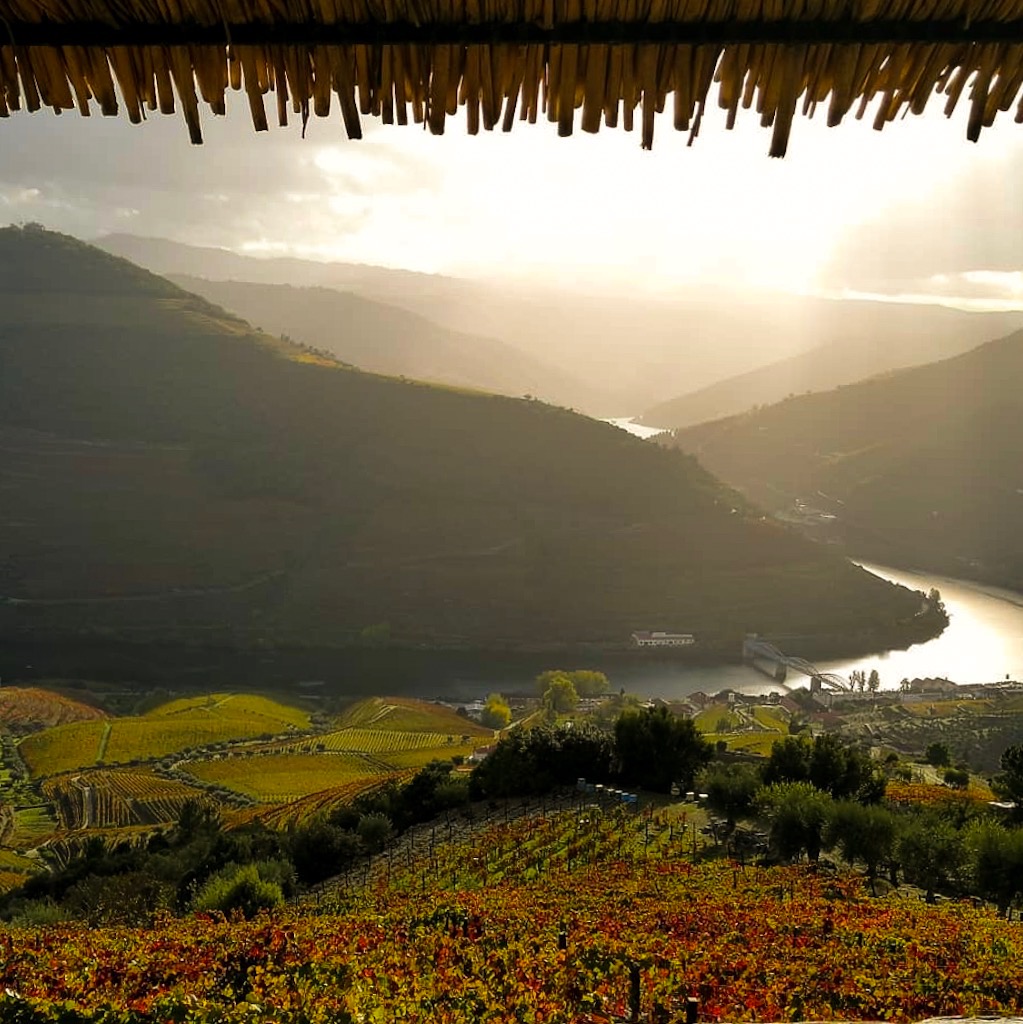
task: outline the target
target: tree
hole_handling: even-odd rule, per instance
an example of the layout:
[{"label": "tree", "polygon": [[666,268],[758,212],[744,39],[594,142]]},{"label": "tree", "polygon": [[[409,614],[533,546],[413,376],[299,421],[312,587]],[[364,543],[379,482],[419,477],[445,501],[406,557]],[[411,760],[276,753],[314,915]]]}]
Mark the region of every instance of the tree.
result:
[{"label": "tree", "polygon": [[785,782],[807,782],[839,799],[855,797],[862,803],[878,802],[884,796],[885,780],[867,753],[847,744],[833,733],[824,733],[812,739],[803,734],[787,737],[775,743],[770,756],[763,770],[763,782],[768,785]]},{"label": "tree", "polygon": [[516,729],[504,734],[490,755],[474,769],[470,782],[470,791],[474,798],[543,794],[560,785],[573,785],[580,776],[594,782],[606,783],[612,781],[615,756],[613,740],[609,733],[587,723],[570,723],[563,726],[546,726],[529,729]]},{"label": "tree", "polygon": [[542,697],[550,688],[553,681],[566,678],[571,682],[579,698],[588,698],[601,696],[609,692],[610,686],[608,678],[603,672],[585,669],[567,670],[557,669],[544,671],[537,676],[535,682],[538,692]]},{"label": "tree", "polygon": [[542,698],[550,687],[551,683],[557,679],[568,678],[568,673],[560,669],[553,669],[544,671],[537,675],[534,681],[538,695]]},{"label": "tree", "polygon": [[815,862],[819,859],[825,829],[829,821],[833,802],[828,794],[819,790],[807,782],[774,783],[761,790],[758,799],[759,810],[770,822],[769,840],[774,853],[789,862],[805,854],[810,861]]},{"label": "tree", "polygon": [[673,782],[677,782],[687,789],[691,787],[696,772],[710,762],[714,748],[700,733],[692,719],[674,715],[664,706],[636,711],[625,711],[615,722],[615,741],[621,777],[627,783],[662,792],[668,792]]},{"label": "tree", "polygon": [[994,823],[981,821],[975,823],[967,830],[966,842],[969,853],[973,887],[978,894],[996,903],[1000,911],[1004,912],[1018,894],[1023,884],[1023,832],[1014,829],[1010,831]]},{"label": "tree", "polygon": [[787,782],[809,781],[809,769],[812,741],[803,732],[794,736],[789,736],[777,741],[773,744],[771,753],[762,771],[763,783],[768,786]]},{"label": "tree", "polygon": [[956,883],[966,860],[966,851],[962,834],[948,822],[935,815],[921,815],[907,823],[898,838],[896,845],[896,855],[906,879],[925,890],[927,902],[933,901],[935,890],[943,890]]},{"label": "tree", "polygon": [[867,869],[868,876],[873,884],[879,866],[893,857],[897,835],[896,819],[889,810],[876,806],[866,806],[850,801],[843,801],[835,804],[831,818],[825,833],[825,842],[830,847],[837,847],[846,861],[851,863],[862,862]]},{"label": "tree", "polygon": [[717,763],[707,769],[700,781],[701,790],[707,793],[708,803],[711,809],[725,816],[728,829],[733,829],[738,818],[746,815],[752,811],[760,784],[759,776],[751,765],[728,765]]},{"label": "tree", "polygon": [[928,745],[925,752],[925,759],[928,764],[937,767],[941,767],[950,766],[952,762],[951,753],[947,744],[939,740]]},{"label": "tree", "polygon": [[378,812],[372,812],[361,816],[358,822],[356,831],[365,848],[372,853],[379,852],[393,836],[393,825],[391,819],[385,814]]},{"label": "tree", "polygon": [[1009,746],[1002,754],[1000,760],[1001,774],[994,780],[999,794],[1016,803],[1018,808],[1023,806],[1023,744]]},{"label": "tree", "polygon": [[242,866],[232,865],[208,880],[194,900],[193,909],[201,911],[219,911],[226,914],[237,911],[247,918],[254,917],[261,909],[268,909],[281,905],[284,901],[283,891],[279,883],[262,878],[258,867],[255,863]]},{"label": "tree", "polygon": [[967,789],[969,785],[970,777],[968,770],[949,768],[944,772],[943,779],[944,783],[952,788],[963,790]]},{"label": "tree", "polygon": [[546,708],[553,712],[567,712],[573,710],[578,704],[578,695],[570,678],[565,673],[559,673],[552,678],[543,696],[543,702]]},{"label": "tree", "polygon": [[361,853],[358,837],[353,832],[326,821],[314,820],[300,827],[291,834],[291,857],[300,880],[308,884],[316,883],[341,872]]},{"label": "tree", "polygon": [[190,798],[181,805],[174,831],[174,841],[180,844],[188,843],[199,837],[212,837],[221,830],[221,819],[219,809],[207,800],[196,798]]},{"label": "tree", "polygon": [[493,693],[488,696],[480,717],[481,724],[489,728],[498,729],[506,728],[511,721],[512,717],[511,709],[503,696],[497,693]]},{"label": "tree", "polygon": [[602,672],[594,670],[574,670],[567,673],[572,682],[580,698],[591,698],[601,696],[609,692],[610,684],[607,676]]},{"label": "tree", "polygon": [[867,682],[867,687],[872,694],[876,694],[880,687],[880,676],[878,671],[876,668],[871,670]]}]

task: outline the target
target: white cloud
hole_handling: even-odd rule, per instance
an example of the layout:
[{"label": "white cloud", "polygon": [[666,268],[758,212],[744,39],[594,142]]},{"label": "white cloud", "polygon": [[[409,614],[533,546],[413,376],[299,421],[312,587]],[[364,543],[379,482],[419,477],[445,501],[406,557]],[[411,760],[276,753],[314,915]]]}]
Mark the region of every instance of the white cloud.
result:
[{"label": "white cloud", "polygon": [[[748,116],[727,133],[719,111],[710,110],[695,146],[661,119],[652,153],[640,150],[638,135],[615,131],[558,139],[555,125],[517,123],[512,133],[468,137],[458,119],[440,139],[413,127],[389,128],[368,122],[362,142],[347,142],[339,119],[311,120],[304,140],[299,125],[254,134],[243,101],[231,103],[230,117],[205,124],[206,145],[192,148],[180,118],[154,117],[138,127],[116,119],[14,115],[0,129],[0,201],[13,220],[34,219],[88,238],[118,228],[251,252],[304,255],[474,275],[537,278],[549,283],[659,290],[716,284],[808,291],[820,288],[946,294],[949,287],[1005,291],[1011,281],[972,281],[960,275],[976,272],[1015,273],[1023,207],[1023,162],[1014,125],[998,123],[973,147],[964,141],[964,119],[909,118],[877,134],[867,123],[849,122],[830,130],[820,120],[797,120],[785,160],[767,158],[769,135]],[[951,285],[926,281],[949,274]]]}]

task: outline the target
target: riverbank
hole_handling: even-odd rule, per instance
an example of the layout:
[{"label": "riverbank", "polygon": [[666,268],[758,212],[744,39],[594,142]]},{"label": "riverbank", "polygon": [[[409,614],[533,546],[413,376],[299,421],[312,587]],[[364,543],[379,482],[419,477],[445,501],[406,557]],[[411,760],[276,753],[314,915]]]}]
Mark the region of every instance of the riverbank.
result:
[{"label": "riverbank", "polygon": [[[142,683],[153,687],[207,689],[239,686],[279,690],[301,689],[302,684],[316,683],[318,692],[357,696],[384,692],[402,695],[475,699],[496,690],[506,693],[531,692],[534,677],[549,668],[594,668],[606,672],[614,686],[653,696],[677,695],[699,689],[732,687],[758,692],[768,681],[741,664],[742,633],[702,638],[693,648],[641,650],[623,644],[620,648],[576,645],[528,651],[379,648],[277,648],[239,649],[226,647],[124,642],[108,638],[8,639],[0,647],[0,678],[6,683],[29,683],[55,679]],[[811,659],[822,655],[833,659],[860,655],[935,634],[941,623],[919,620],[908,631],[905,623],[889,630],[799,638],[795,647],[782,637],[778,642],[789,652]]]}]

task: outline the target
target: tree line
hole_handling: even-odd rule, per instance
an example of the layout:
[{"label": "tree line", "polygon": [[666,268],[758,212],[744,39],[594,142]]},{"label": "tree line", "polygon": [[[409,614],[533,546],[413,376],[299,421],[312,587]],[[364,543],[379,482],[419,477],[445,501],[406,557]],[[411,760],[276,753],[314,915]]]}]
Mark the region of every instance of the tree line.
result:
[{"label": "tree line", "polygon": [[[763,765],[715,763],[699,779],[712,809],[724,818],[721,839],[735,854],[756,847],[756,826],[765,826],[771,857],[786,861],[819,861],[824,852],[833,852],[849,864],[863,867],[873,887],[881,876],[894,886],[904,880],[923,889],[929,901],[939,893],[955,896],[979,896],[1005,910],[1023,899],[1023,831],[1018,827],[1023,817],[1023,745],[1009,747],[1001,757],[1002,772],[992,783],[1008,803],[997,817],[987,805],[961,796],[958,775],[948,783],[948,798],[931,805],[885,803],[885,779],[881,769],[867,753],[849,745],[833,734],[824,734],[811,739],[802,735],[779,741]],[[947,764],[948,751],[934,743],[927,751],[927,759],[938,765]]]}]

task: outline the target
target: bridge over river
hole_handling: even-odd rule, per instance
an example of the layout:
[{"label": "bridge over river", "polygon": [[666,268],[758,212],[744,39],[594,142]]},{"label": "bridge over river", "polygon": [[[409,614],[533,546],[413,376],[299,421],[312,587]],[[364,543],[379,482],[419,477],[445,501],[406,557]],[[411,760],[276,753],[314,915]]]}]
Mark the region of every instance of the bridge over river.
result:
[{"label": "bridge over river", "polygon": [[817,687],[834,691],[851,692],[853,687],[846,677],[837,673],[821,671],[811,663],[801,657],[784,654],[780,649],[756,634],[748,634],[743,643],[743,661],[779,682],[785,682],[789,668],[811,678],[811,689]]}]

